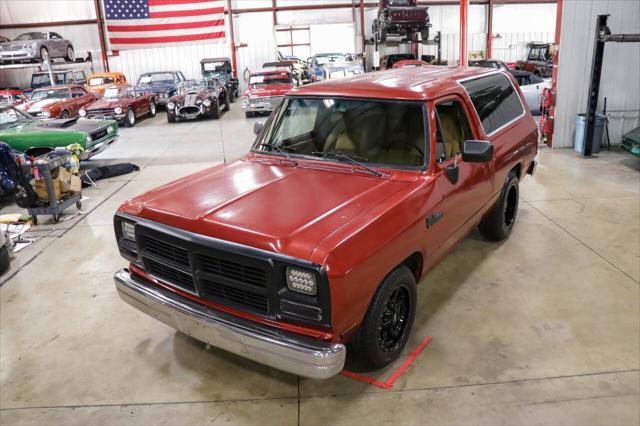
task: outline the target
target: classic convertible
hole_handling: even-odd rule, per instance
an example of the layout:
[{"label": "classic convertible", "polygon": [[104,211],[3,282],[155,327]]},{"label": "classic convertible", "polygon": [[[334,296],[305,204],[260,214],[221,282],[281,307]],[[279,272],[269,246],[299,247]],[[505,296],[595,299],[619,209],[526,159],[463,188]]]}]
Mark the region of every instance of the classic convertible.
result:
[{"label": "classic convertible", "polygon": [[24,103],[19,106],[21,110],[27,112],[37,118],[60,118],[64,119],[78,116],[79,110],[96,100],[96,96],[87,92],[81,85],[65,85],[61,86],[54,86],[38,89],[33,92],[29,101]]},{"label": "classic convertible", "polygon": [[15,150],[22,152],[53,149],[57,147],[65,147],[72,144],[78,144],[85,150],[81,158],[87,159],[103,151],[116,142],[118,135],[118,127],[116,121],[106,121],[102,122],[80,119],[38,120],[12,106],[0,106],[0,141],[5,142]]},{"label": "classic convertible", "polygon": [[167,104],[167,118],[168,122],[172,122],[184,120],[192,120],[203,117],[220,118],[222,108],[227,112],[230,108],[230,99],[226,87],[215,78],[201,81],[189,80],[182,83],[178,89],[178,94],[170,98]]},{"label": "classic convertible", "polygon": [[138,90],[153,94],[155,95],[156,104],[160,106],[165,106],[170,98],[176,94],[180,84],[186,80],[182,72],[180,71],[171,71],[167,72],[151,72],[140,75],[136,85]]},{"label": "classic convertible", "polygon": [[156,109],[155,98],[153,94],[136,91],[136,88],[130,85],[122,85],[118,86],[114,85],[105,89],[103,98],[96,101],[90,104],[79,111],[80,117],[103,119],[114,119],[128,127],[132,127],[135,125],[137,118],[142,117],[148,114],[153,118],[156,114]]}]

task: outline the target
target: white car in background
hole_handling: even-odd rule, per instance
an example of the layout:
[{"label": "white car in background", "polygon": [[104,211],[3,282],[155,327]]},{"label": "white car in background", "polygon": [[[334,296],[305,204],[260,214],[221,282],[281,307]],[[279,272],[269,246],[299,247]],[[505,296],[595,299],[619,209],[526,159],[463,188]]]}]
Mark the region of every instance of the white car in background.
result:
[{"label": "white car in background", "polygon": [[525,75],[523,72],[519,72],[515,77],[525,98],[530,111],[533,115],[537,115],[541,114],[541,98],[544,88],[551,88],[551,78],[544,79],[527,71]]},{"label": "white car in background", "polygon": [[323,65],[323,80],[337,79],[362,74],[364,73],[364,69],[361,63],[357,61],[350,61],[346,62],[333,62]]}]

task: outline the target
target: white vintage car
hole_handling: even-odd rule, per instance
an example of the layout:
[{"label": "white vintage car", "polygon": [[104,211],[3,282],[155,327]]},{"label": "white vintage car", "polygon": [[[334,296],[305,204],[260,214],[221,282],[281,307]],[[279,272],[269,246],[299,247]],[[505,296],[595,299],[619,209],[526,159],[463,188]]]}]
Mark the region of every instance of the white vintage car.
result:
[{"label": "white vintage car", "polygon": [[361,63],[357,61],[351,61],[347,62],[333,62],[323,65],[323,80],[333,79],[337,79],[365,73],[364,72],[364,69]]}]

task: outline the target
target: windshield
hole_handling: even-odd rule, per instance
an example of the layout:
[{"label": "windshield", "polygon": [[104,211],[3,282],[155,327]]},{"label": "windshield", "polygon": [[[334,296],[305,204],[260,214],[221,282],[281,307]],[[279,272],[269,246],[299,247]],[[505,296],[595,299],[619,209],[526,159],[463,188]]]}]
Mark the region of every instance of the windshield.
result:
[{"label": "windshield", "polygon": [[[32,88],[36,88],[44,86],[48,86],[51,85],[49,74],[34,74],[32,77],[32,82],[31,84]],[[53,75],[56,84],[65,84],[64,77],[64,73],[54,73]]]},{"label": "windshield", "polygon": [[215,72],[225,72],[230,71],[230,64],[228,67],[226,62],[220,62],[222,61],[218,62],[203,63],[203,70],[206,72],[214,73]]},{"label": "windshield", "polygon": [[0,108],[0,130],[3,130],[12,127],[27,123],[33,120],[31,117],[21,112],[14,108],[10,107],[6,107],[4,108]]},{"label": "windshield", "polygon": [[60,99],[69,98],[69,89],[48,89],[46,90],[38,90],[34,91],[31,97],[32,100],[41,99]]},{"label": "windshield", "polygon": [[114,83],[114,78],[110,77],[94,77],[89,79],[88,85],[90,86],[105,85]]},{"label": "windshield", "polygon": [[214,88],[216,83],[211,80],[209,80],[206,82],[194,80],[185,80],[180,86],[180,92],[183,93],[191,91],[199,91],[209,87]]},{"label": "windshield", "polygon": [[421,103],[375,100],[363,100],[332,98],[321,99],[292,97],[286,99],[276,112],[272,121],[262,138],[257,140],[253,150],[271,152],[274,147],[292,156],[297,155],[311,156],[328,160],[335,160],[336,156],[345,155],[362,163],[410,167],[419,167],[425,164],[427,142],[424,124],[423,108]]},{"label": "windshield", "polygon": [[249,85],[254,86],[264,86],[272,84],[290,84],[291,80],[289,76],[285,74],[286,75],[252,75],[249,81]]},{"label": "windshield", "polygon": [[141,75],[138,81],[138,85],[145,85],[166,84],[173,84],[174,81],[174,77],[172,73],[153,73],[151,74],[145,74]]},{"label": "windshield", "polygon": [[31,32],[29,33],[25,33],[18,36],[15,40],[16,41],[22,41],[33,40],[46,39],[46,35],[43,33],[35,32]]},{"label": "windshield", "polygon": [[127,97],[134,97],[135,93],[134,89],[130,87],[110,87],[105,90],[103,98],[107,99],[111,99]]},{"label": "windshield", "polygon": [[332,62],[347,62],[348,60],[346,56],[347,55],[337,54],[335,55],[317,56],[316,59],[316,64],[321,65],[323,65]]},{"label": "windshield", "polygon": [[390,0],[390,5],[397,5],[399,6],[404,5],[408,5],[410,4],[410,0]]}]

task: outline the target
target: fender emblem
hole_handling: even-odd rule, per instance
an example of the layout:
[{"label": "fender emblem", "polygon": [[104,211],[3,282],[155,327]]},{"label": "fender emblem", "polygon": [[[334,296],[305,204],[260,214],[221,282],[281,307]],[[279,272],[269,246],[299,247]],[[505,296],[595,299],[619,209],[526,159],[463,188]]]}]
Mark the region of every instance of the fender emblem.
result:
[{"label": "fender emblem", "polygon": [[444,215],[445,214],[441,212],[437,212],[430,215],[426,218],[426,224],[427,228],[430,228],[438,222]]}]

